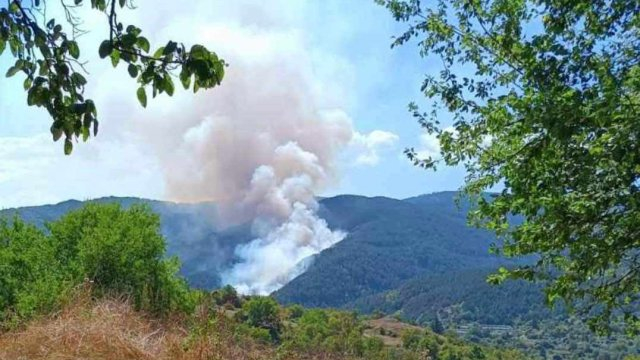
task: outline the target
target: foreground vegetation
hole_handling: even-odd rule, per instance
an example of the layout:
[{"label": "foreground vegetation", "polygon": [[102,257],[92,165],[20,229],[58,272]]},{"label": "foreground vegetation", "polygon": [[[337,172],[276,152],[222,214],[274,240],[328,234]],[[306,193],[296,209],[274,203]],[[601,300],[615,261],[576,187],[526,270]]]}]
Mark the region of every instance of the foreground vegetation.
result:
[{"label": "foreground vegetation", "polygon": [[33,358],[210,359],[507,359],[525,358],[518,352],[465,343],[452,334],[443,335],[387,318],[367,319],[350,312],[304,308],[297,305],[282,307],[271,297],[240,297],[230,286],[211,293],[190,289],[177,274],[179,262],[165,257],[165,244],[159,230],[159,218],[146,207],[135,205],[126,210],[116,204],[89,204],[40,229],[17,218],[0,222],[0,359]]}]

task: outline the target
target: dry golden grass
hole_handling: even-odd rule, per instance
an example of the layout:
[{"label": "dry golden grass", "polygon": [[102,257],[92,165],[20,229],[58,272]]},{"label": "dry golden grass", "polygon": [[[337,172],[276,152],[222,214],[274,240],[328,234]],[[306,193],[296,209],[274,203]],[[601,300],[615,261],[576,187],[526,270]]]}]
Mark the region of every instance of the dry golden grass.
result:
[{"label": "dry golden grass", "polygon": [[203,313],[200,317],[205,330],[195,335],[186,331],[186,319],[175,319],[159,321],[133,310],[129,303],[122,299],[110,299],[94,301],[87,296],[79,296],[60,313],[28,323],[23,328],[0,335],[0,360],[29,360],[33,359],[68,360],[74,359],[117,360],[177,359],[190,360],[228,359],[267,360],[275,359],[292,360],[333,360],[341,358],[330,354],[277,354],[274,348],[249,340],[235,341],[228,327],[232,323],[220,312],[216,321],[206,321],[211,317]]}]

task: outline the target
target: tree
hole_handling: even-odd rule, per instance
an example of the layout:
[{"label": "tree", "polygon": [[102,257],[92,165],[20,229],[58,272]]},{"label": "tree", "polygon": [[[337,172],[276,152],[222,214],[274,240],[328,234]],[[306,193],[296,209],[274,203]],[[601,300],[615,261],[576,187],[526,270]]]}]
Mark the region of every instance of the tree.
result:
[{"label": "tree", "polygon": [[134,205],[125,210],[118,204],[103,204],[89,203],[80,209],[68,213],[58,220],[47,225],[51,241],[55,246],[58,262],[69,279],[75,284],[79,284],[85,279],[92,280],[95,295],[112,294],[130,296],[136,308],[148,310],[158,313],[171,311],[181,307],[189,307],[188,288],[186,281],[177,275],[180,266],[177,258],[165,258],[166,244],[160,232],[160,217],[144,205]]},{"label": "tree", "polygon": [[0,328],[16,324],[19,319],[30,317],[37,313],[53,311],[65,287],[63,275],[57,266],[54,246],[41,231],[34,226],[27,224],[17,217],[10,221],[0,218]]},{"label": "tree", "polygon": [[[536,255],[530,265],[501,270],[489,279],[495,283],[514,278],[543,281],[548,304],[562,300],[574,311],[588,318],[591,329],[606,331],[611,317],[623,314],[630,331],[639,332],[638,307],[640,288],[640,194],[638,190],[640,171],[640,40],[640,2],[623,0],[579,0],[570,2],[557,0],[462,0],[421,2],[417,0],[375,0],[387,7],[396,19],[408,24],[408,29],[392,43],[397,46],[417,39],[422,56],[442,60],[439,76],[426,76],[421,89],[434,106],[431,111],[423,111],[414,102],[408,107],[427,133],[437,137],[441,145],[439,157],[421,158],[413,148],[405,151],[417,166],[434,169],[440,165],[465,167],[467,175],[463,191],[475,206],[469,215],[471,223],[496,231],[500,241],[491,250],[509,257]],[[453,124],[450,129],[440,122],[443,111],[452,114]],[[503,190],[490,196],[484,193],[497,187]]]},{"label": "tree", "polygon": [[438,315],[436,315],[433,320],[431,326],[432,331],[433,331],[437,334],[443,334],[445,331],[444,327]]},{"label": "tree", "polygon": [[244,313],[246,317],[246,323],[251,326],[269,330],[272,340],[276,341],[278,340],[281,328],[279,313],[279,307],[277,302],[273,298],[265,296],[256,296],[245,302],[242,307]]},{"label": "tree", "polygon": [[[24,85],[28,105],[46,108],[53,121],[50,131],[55,142],[64,136],[64,152],[69,155],[73,148],[73,141],[82,138],[85,142],[92,132],[95,137],[98,131],[98,112],[93,101],[84,97],[84,89],[87,83],[82,62],[80,62],[81,50],[75,38],[85,33],[80,27],[81,21],[75,10],[85,4],[85,0],[74,0],[72,5],[61,0],[59,10],[66,16],[64,21],[70,30],[65,31],[58,18],[47,18],[47,6],[54,2],[43,0],[9,0],[6,6],[0,8],[0,56],[7,47],[16,61],[8,70],[5,76],[10,77],[20,73],[25,75]],[[202,45],[194,45],[187,50],[185,45],[170,41],[152,52],[150,42],[141,34],[142,30],[134,25],[125,25],[118,20],[118,11],[126,7],[133,8],[132,0],[90,0],[91,8],[106,14],[110,30],[107,38],[96,47],[101,58],[109,57],[113,66],[124,63],[130,76],[140,84],[135,94],[143,107],[147,104],[147,88],[151,89],[152,96],[163,93],[172,96],[175,88],[173,78],[178,77],[185,90],[193,86],[193,91],[212,88],[220,84],[224,75],[225,62]]]}]

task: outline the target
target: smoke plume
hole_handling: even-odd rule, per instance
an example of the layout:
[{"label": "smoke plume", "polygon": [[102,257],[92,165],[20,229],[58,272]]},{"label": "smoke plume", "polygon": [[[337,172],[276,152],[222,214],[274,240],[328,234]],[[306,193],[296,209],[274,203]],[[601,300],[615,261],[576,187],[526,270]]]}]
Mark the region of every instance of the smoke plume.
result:
[{"label": "smoke plume", "polygon": [[272,19],[268,22],[249,21],[250,25],[234,22],[203,26],[191,29],[187,23],[180,23],[180,30],[199,36],[196,40],[215,50],[230,64],[221,87],[200,94],[177,94],[180,107],[167,103],[156,106],[157,116],[139,121],[159,157],[164,174],[168,198],[178,201],[215,201],[219,206],[222,225],[250,223],[255,240],[235,248],[236,263],[221,274],[223,283],[231,284],[244,293],[266,294],[276,290],[304,271],[311,256],[344,239],[344,232],[331,230],[323,219],[318,217],[316,196],[337,181],[337,155],[358,136],[367,136],[356,132],[345,110],[349,97],[344,85],[349,85],[349,65],[329,55],[310,50],[303,32]]}]

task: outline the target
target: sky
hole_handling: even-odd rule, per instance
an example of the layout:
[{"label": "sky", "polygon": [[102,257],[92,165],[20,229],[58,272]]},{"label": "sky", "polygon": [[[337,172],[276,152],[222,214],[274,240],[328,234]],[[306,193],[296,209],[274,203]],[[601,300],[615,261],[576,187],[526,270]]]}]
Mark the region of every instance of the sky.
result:
[{"label": "sky", "polygon": [[[416,44],[390,49],[391,38],[402,31],[404,25],[395,23],[388,11],[369,0],[290,1],[286,0],[260,1],[239,0],[234,2],[205,0],[191,1],[189,7],[176,8],[175,3],[137,0],[136,9],[121,11],[122,22],[136,24],[157,47],[168,39],[205,45],[230,63],[221,87],[196,94],[179,89],[172,99],[164,95],[149,100],[147,110],[138,105],[135,96],[136,85],[122,65],[115,69],[97,56],[97,47],[108,31],[104,15],[95,11],[81,10],[88,34],[78,39],[87,65],[89,83],[84,95],[95,100],[99,111],[100,131],[97,137],[75,145],[72,156],[63,156],[62,143],[54,143],[48,131],[51,121],[45,110],[27,106],[20,75],[0,81],[0,208],[54,203],[70,199],[82,200],[104,196],[132,196],[179,201],[215,200],[228,189],[220,184],[228,171],[234,173],[232,179],[242,182],[245,172],[234,172],[233,163],[242,164],[251,154],[250,145],[218,145],[230,139],[253,139],[242,134],[255,131],[258,140],[266,133],[280,146],[289,141],[302,142],[314,133],[316,118],[338,118],[348,133],[330,152],[319,151],[320,160],[331,172],[330,181],[322,184],[316,195],[354,194],[403,198],[431,192],[458,189],[465,174],[459,169],[440,168],[436,173],[415,168],[402,153],[408,146],[429,154],[438,150],[437,140],[425,135],[406,109],[409,102],[426,103],[419,89],[424,76],[438,71],[437,64],[419,57]],[[8,52],[0,56],[0,72],[6,71],[13,61]],[[216,132],[223,126],[232,133],[231,138]],[[271,113],[287,118],[281,124]],[[317,136],[339,136],[332,133],[318,132]],[[215,169],[215,176],[209,176],[206,169]],[[294,132],[279,127],[294,128]]]}]

